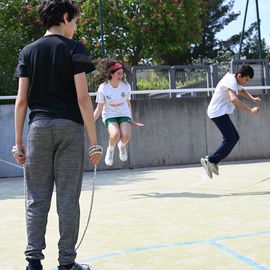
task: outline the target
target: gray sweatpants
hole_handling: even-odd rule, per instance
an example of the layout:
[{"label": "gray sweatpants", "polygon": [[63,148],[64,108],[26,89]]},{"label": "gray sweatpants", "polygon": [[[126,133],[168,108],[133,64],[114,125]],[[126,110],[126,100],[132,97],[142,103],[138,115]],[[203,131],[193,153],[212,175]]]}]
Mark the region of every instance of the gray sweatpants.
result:
[{"label": "gray sweatpants", "polygon": [[27,141],[27,154],[25,170],[26,202],[26,217],[28,244],[25,253],[27,260],[32,259],[45,259],[42,250],[46,248],[45,237],[48,213],[50,208],[52,194],[55,183],[56,190],[57,210],[59,220],[59,227],[60,239],[58,243],[59,253],[59,264],[64,265],[73,263],[76,256],[75,246],[78,238],[80,213],[79,200],[81,190],[84,160],[84,127],[81,125],[72,121],[63,119],[56,119],[54,120],[37,120],[31,123]]}]

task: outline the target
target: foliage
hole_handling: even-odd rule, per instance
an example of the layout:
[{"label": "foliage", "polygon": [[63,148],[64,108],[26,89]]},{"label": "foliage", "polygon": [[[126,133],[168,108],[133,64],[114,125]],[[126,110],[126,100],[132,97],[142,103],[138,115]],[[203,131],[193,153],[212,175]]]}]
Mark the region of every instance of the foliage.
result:
[{"label": "foliage", "polygon": [[42,28],[38,19],[37,11],[35,7],[39,1],[35,0],[30,1],[6,0],[5,2],[1,1],[0,4],[0,34],[1,38],[0,49],[1,60],[0,71],[0,78],[1,82],[0,89],[0,94],[3,95],[5,94],[12,95],[16,94],[17,90],[17,81],[14,77],[14,73],[19,51],[22,47],[36,39],[42,32]]},{"label": "foliage", "polygon": [[[259,46],[258,29],[257,22],[253,22],[244,33],[243,36],[243,41],[241,53],[241,58],[254,59],[260,58],[259,57]],[[219,44],[223,47],[222,48],[233,53],[236,58],[238,56],[241,38],[241,33],[238,34],[234,35],[227,40],[223,41]],[[266,45],[265,39],[261,39],[261,48],[262,58],[266,58],[268,57],[270,52],[270,48]]]},{"label": "foliage", "polygon": [[[137,79],[136,85],[136,89],[139,90],[144,90],[163,89],[168,89],[170,88],[169,83],[169,77],[163,72],[152,72],[149,74],[146,72],[143,76],[139,76],[142,78]],[[176,88],[180,88],[191,87],[196,84],[203,82],[205,79],[205,72],[201,71],[189,73],[182,72],[182,76],[178,76],[176,79]]]},{"label": "foliage", "polygon": [[0,31],[1,41],[0,45],[1,61],[1,66],[4,67],[12,63],[16,63],[18,55],[19,50],[28,43],[32,42],[34,40],[42,34],[42,28],[39,21],[36,8],[34,7],[40,2],[37,0],[28,1],[12,0],[7,0],[4,2],[0,2]]},{"label": "foliage", "polygon": [[[131,65],[146,64],[167,64],[172,65],[199,62],[221,62],[228,61],[232,58],[239,47],[240,34],[233,36],[227,40],[218,40],[215,35],[240,15],[231,11],[235,0],[149,0],[145,1],[139,0],[78,0],[82,13],[75,38],[79,40],[85,36],[86,44],[94,60],[101,56],[100,27],[100,19],[99,4],[102,3],[103,9],[103,17],[105,49],[107,55],[114,55],[126,61]],[[16,93],[16,81],[13,77],[7,78],[8,74],[13,73],[17,62],[18,54],[21,48],[44,34],[44,29],[39,20],[36,8],[41,0],[0,0],[0,34],[1,38],[0,49],[1,60],[0,71],[0,78],[2,82],[8,80],[0,85],[0,92]],[[258,57],[256,28],[256,24],[252,24],[244,34],[243,55],[249,58]],[[269,57],[269,51],[263,39],[263,57]],[[156,88],[168,87],[162,81]],[[147,82],[142,82],[143,87],[153,88],[153,84],[146,86]],[[90,87],[94,89],[96,85]]]},{"label": "foliage", "polygon": [[[232,12],[233,5],[235,0],[212,0],[205,3],[207,12],[202,18],[203,25],[203,29],[199,41],[192,44],[186,52],[187,53],[177,55],[175,59],[176,63],[184,63],[188,64],[193,63],[200,61],[206,63],[215,59],[219,62],[224,60],[215,58],[222,58],[223,53],[219,50],[226,51],[226,55],[228,55],[227,48],[221,44],[221,42],[216,38],[216,34],[220,32],[227,25],[236,19],[240,14]],[[230,52],[230,55],[233,55],[233,52]]]},{"label": "foliage", "polygon": [[[172,55],[186,51],[192,43],[199,40],[202,27],[201,19],[205,13],[205,4],[206,0],[191,0],[187,1],[181,0],[168,1],[160,0],[150,0],[146,1],[134,0],[107,0],[100,1],[84,0],[80,0],[82,14],[76,36],[77,40],[85,36],[86,44],[94,60],[100,57],[101,46],[100,41],[100,28],[99,3],[102,1],[103,6],[104,28],[104,35],[106,54],[115,55],[127,61],[129,64],[134,65],[141,63],[162,62],[167,54]],[[0,2],[0,28],[1,42],[0,46],[1,62],[0,74],[4,75],[5,70],[12,67],[13,69],[16,65],[19,52],[22,47],[40,37],[45,32],[39,20],[36,7],[41,2],[38,0],[6,0]]]},{"label": "foliage", "polygon": [[[200,42],[193,44],[186,54],[178,55],[178,63],[190,63],[197,64],[202,63],[207,64],[227,62],[238,56],[239,46],[240,45],[241,33],[232,36],[226,40],[218,40],[215,35],[220,32],[225,27],[239,16],[239,13],[232,12],[232,10],[235,0],[213,0],[207,2],[207,14],[203,21],[204,28]],[[243,37],[243,45],[241,57],[250,58],[259,58],[258,50],[258,46],[257,23],[253,23],[245,30]],[[269,57],[269,49],[266,45],[264,40],[262,40],[262,58]]]},{"label": "foliage", "polygon": [[[257,23],[253,23],[250,28],[253,28],[254,30],[255,31],[250,31],[249,29],[248,33],[249,33],[243,43],[242,52],[241,54],[250,59],[260,58],[259,47],[258,27]],[[261,39],[261,56],[262,58],[266,58],[266,57],[269,53],[270,52],[269,47],[268,48],[264,39]]]},{"label": "foliage", "polygon": [[137,84],[136,86],[137,90],[145,90],[162,89],[169,89],[169,80],[160,74],[156,73],[152,73],[146,78],[142,78],[137,80]]},{"label": "foliage", "polygon": [[213,0],[208,2],[207,7],[207,15],[204,19],[204,28],[202,36],[201,43],[195,45],[192,49],[192,57],[194,58],[207,57],[213,59],[218,56],[218,52],[220,48],[220,41],[216,39],[216,34],[223,30],[225,26],[235,20],[241,14],[232,12],[232,10],[235,0],[228,0],[226,4],[224,0]]},{"label": "foliage", "polygon": [[[161,62],[163,55],[182,52],[187,50],[191,43],[199,40],[202,27],[201,18],[205,12],[204,0],[192,0],[188,1],[180,0],[169,1],[155,0],[142,1],[138,0],[108,0],[103,1],[104,29],[104,33],[105,45],[107,54],[114,54],[126,59],[132,66],[142,62],[146,59],[152,59],[156,62]],[[98,1],[84,1],[82,7],[84,14],[84,24],[80,29],[89,39],[88,45],[96,57],[100,47],[99,33]]]},{"label": "foliage", "polygon": [[[234,0],[229,1],[228,5],[222,5],[223,0],[192,0],[188,1],[180,0],[169,1],[155,0],[142,1],[136,0],[103,0],[104,34],[106,54],[114,54],[125,59],[132,65],[148,61],[170,64],[177,64],[187,62],[181,60],[189,55],[196,58],[215,52],[213,48],[216,44],[214,37],[223,27],[236,18],[238,14],[229,14]],[[43,30],[39,22],[37,13],[34,7],[40,2],[36,0],[8,0],[0,5],[0,32],[3,42],[0,51],[4,61],[9,63],[15,60],[20,48],[42,35]],[[83,15],[78,28],[77,38],[85,37],[89,48],[94,59],[100,56],[100,32],[99,1],[81,0],[80,2]]]}]

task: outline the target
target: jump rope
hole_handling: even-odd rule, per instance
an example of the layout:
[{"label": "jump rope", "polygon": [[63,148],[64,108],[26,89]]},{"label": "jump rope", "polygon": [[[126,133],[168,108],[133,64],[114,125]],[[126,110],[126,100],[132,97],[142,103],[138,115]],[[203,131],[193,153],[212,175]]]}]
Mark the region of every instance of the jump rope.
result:
[{"label": "jump rope", "polygon": [[[78,244],[75,249],[77,251],[81,245],[83,241],[89,226],[91,218],[94,200],[95,190],[95,186],[97,175],[97,167],[98,166],[94,165],[93,179],[92,184],[92,191],[90,205],[87,221],[86,225],[80,240],[78,243]],[[101,154],[102,156],[103,151],[102,147],[98,145],[94,145],[89,148],[88,153],[89,157],[91,157],[96,154]],[[16,156],[20,157],[24,156],[24,154],[18,147],[14,146],[13,145],[12,152],[14,156]],[[2,161],[5,163],[12,165],[19,168],[24,169],[24,166],[19,166],[12,163],[10,163],[0,159]],[[25,188],[25,205],[26,203],[26,196],[27,192],[26,189],[26,185]]]},{"label": "jump rope", "polygon": [[[95,187],[97,176],[97,167],[98,166],[94,165],[93,177],[92,186],[92,191],[89,210],[88,215],[87,222],[84,230],[80,240],[77,245],[75,249],[77,251],[81,245],[83,241],[87,231],[89,227],[92,214],[93,205],[94,203]],[[243,186],[233,189],[226,189],[226,191],[233,191],[243,189],[260,184],[261,183],[265,182],[270,180],[270,176],[261,180],[251,184]],[[90,157],[98,153],[102,155],[103,151],[102,147],[98,145],[94,145],[90,147],[88,152],[89,156]],[[15,146],[13,146],[12,151],[13,155],[18,156],[20,157],[24,155],[20,149]],[[0,160],[1,162],[17,167],[24,170],[24,166],[20,166],[6,161],[1,159]],[[199,186],[206,181],[200,181],[200,182],[193,185],[191,186],[195,188]],[[25,195],[27,194],[26,190],[26,186],[25,189]]]},{"label": "jump rope", "polygon": [[[83,241],[89,226],[92,214],[93,204],[94,203],[95,187],[97,175],[97,167],[98,166],[94,165],[93,177],[92,186],[92,191],[90,205],[87,221],[86,225],[80,240],[78,243],[77,247],[74,249],[77,251],[81,245]],[[90,145],[88,152],[88,156],[91,157],[95,154],[103,154],[103,150],[101,146],[97,145],[92,145],[91,147]],[[24,156],[24,154],[18,147],[14,146],[13,145],[12,151],[11,151],[15,157],[16,156],[20,157]],[[24,170],[25,166],[20,166],[1,159],[0,160],[0,161],[4,163]],[[145,124],[141,123],[133,121],[131,124],[135,127],[143,127],[144,125]],[[26,190],[26,186],[24,187],[25,199],[25,204],[27,208],[26,199],[27,192]]]}]

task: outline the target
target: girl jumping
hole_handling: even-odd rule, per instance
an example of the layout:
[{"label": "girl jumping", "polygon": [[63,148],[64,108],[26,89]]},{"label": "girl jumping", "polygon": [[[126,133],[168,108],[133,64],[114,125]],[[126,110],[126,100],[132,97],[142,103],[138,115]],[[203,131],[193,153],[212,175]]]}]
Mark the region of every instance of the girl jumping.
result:
[{"label": "girl jumping", "polygon": [[107,58],[103,59],[100,59],[97,64],[98,75],[101,83],[98,89],[97,97],[96,98],[97,106],[94,112],[94,119],[97,120],[102,113],[103,122],[109,133],[109,140],[105,158],[105,164],[108,166],[113,166],[113,161],[114,151],[116,144],[119,150],[119,157],[121,161],[125,162],[128,158],[126,146],[130,140],[131,134],[131,125],[138,126],[143,126],[143,124],[134,122],[132,119],[132,109],[130,100],[131,98],[131,87],[128,81],[128,72],[123,63],[122,62],[112,58]]}]

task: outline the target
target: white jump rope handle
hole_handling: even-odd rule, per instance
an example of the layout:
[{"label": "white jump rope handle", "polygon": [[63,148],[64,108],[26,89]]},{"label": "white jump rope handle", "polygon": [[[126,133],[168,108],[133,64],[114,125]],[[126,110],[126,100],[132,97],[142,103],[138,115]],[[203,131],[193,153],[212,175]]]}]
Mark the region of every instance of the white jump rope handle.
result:
[{"label": "white jump rope handle", "polygon": [[12,151],[11,152],[16,156],[20,157],[24,156],[24,154],[17,146],[13,146]]}]

